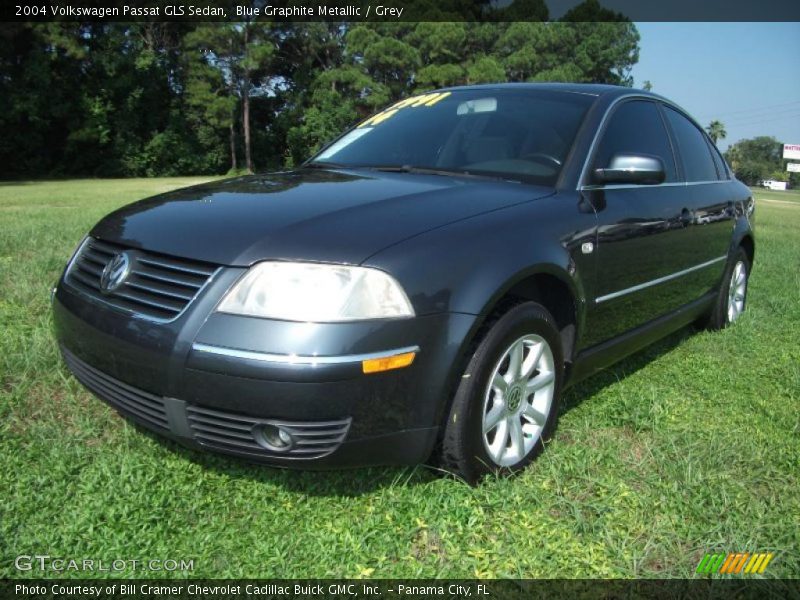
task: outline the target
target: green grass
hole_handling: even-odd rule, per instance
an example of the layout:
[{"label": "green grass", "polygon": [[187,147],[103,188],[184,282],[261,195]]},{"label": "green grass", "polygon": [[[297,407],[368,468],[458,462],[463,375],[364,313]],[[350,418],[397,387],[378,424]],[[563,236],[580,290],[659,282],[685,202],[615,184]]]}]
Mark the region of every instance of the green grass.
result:
[{"label": "green grass", "polygon": [[11,562],[18,553],[101,559],[194,559],[194,577],[687,577],[706,551],[772,551],[777,554],[764,576],[800,578],[800,484],[800,207],[764,203],[757,208],[758,236],[749,310],[734,327],[719,333],[681,331],[568,392],[558,433],[533,468],[514,480],[489,480],[476,490],[422,468],[318,473],[274,470],[180,448],[134,429],[71,378],[60,363],[52,336],[48,294],[75,244],[101,215],[138,197],[191,183],[190,178],[116,181],[79,181],[0,185],[0,490],[0,576],[19,576]]},{"label": "green grass", "polygon": [[755,199],[779,200],[783,201],[796,202],[800,203],[800,190],[796,189],[792,189],[784,191],[767,189],[762,187],[751,187]]}]

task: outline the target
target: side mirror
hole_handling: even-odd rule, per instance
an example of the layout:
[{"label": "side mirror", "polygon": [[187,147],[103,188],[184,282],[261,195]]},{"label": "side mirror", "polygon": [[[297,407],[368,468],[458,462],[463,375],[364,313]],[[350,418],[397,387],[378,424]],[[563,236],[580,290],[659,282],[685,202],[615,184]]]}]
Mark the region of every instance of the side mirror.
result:
[{"label": "side mirror", "polygon": [[619,153],[613,156],[607,168],[599,168],[594,170],[594,178],[596,182],[601,183],[658,184],[663,182],[665,178],[664,164],[659,157],[648,155],[624,154]]}]

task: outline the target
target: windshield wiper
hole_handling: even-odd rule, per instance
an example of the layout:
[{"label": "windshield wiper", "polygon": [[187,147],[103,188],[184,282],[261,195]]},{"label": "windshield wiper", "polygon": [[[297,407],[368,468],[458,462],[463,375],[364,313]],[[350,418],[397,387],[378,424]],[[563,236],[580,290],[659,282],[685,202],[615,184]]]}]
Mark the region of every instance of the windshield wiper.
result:
[{"label": "windshield wiper", "polygon": [[420,174],[435,175],[449,177],[461,177],[477,179],[500,181],[507,181],[519,183],[521,181],[505,175],[493,174],[477,173],[466,170],[456,169],[444,169],[428,167],[421,167],[410,165],[347,165],[339,163],[323,161],[315,161],[303,164],[303,168],[320,169],[365,169],[386,172]]},{"label": "windshield wiper", "polygon": [[436,175],[454,177],[452,176],[482,179],[508,181],[519,181],[509,177],[499,175],[481,174],[459,169],[444,169],[425,167],[417,167],[410,165],[388,165],[384,166],[374,166],[362,167],[383,172],[389,172]]},{"label": "windshield wiper", "polygon": [[320,161],[312,161],[301,166],[304,168],[320,169],[341,168],[346,168],[346,165],[340,164],[340,163]]}]

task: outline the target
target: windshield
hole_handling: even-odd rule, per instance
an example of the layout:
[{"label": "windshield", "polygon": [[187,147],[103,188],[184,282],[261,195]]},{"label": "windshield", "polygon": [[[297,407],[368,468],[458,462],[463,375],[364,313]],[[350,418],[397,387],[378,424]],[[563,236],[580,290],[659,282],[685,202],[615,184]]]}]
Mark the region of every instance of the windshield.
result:
[{"label": "windshield", "polygon": [[362,122],[319,153],[309,164],[332,164],[345,167],[382,168],[392,170],[422,170],[495,176],[553,186],[557,179],[584,114],[594,100],[591,96],[565,92],[529,90],[474,89],[448,91],[415,96],[401,101]]}]

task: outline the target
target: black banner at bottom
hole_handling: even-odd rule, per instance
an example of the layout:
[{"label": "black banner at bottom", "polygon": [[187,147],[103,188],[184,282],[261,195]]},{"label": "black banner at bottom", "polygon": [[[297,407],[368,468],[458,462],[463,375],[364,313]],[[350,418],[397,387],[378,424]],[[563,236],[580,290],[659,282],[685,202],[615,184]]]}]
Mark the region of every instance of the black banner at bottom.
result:
[{"label": "black banner at bottom", "polygon": [[0,581],[0,598],[69,600],[112,599],[192,600],[239,599],[257,600],[328,599],[407,600],[465,598],[480,600],[530,599],[535,598],[580,600],[587,599],[695,599],[783,599],[800,600],[800,580],[732,579],[603,580],[554,579],[548,580],[395,580],[188,580],[54,579],[46,580],[24,579]]}]

